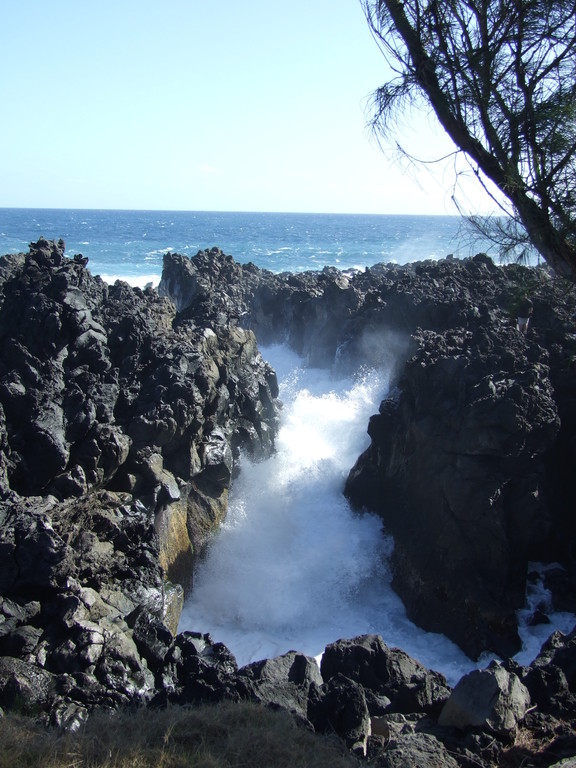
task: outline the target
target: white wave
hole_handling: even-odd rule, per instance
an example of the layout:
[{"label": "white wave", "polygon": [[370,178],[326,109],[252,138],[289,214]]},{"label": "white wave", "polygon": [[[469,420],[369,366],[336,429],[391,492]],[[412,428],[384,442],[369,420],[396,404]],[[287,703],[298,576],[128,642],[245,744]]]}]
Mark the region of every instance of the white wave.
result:
[{"label": "white wave", "polygon": [[175,247],[169,246],[171,247],[166,247],[159,249],[146,252],[145,257],[147,260],[151,257],[155,257],[162,256],[167,254],[176,252]]},{"label": "white wave", "polygon": [[[297,650],[319,659],[327,643],[365,633],[379,633],[389,646],[401,648],[429,668],[442,672],[452,686],[469,670],[484,667],[496,656],[486,653],[475,663],[445,636],[421,630],[408,620],[403,604],[391,588],[388,561],[394,543],[382,533],[381,520],[373,515],[352,513],[341,492],[349,469],[368,443],[366,424],[387,390],[386,373],[369,372],[354,380],[335,380],[327,370],[302,368],[300,359],[285,347],[277,346],[262,350],[279,376],[284,407],[275,457],[256,465],[245,462],[231,493],[229,515],[195,574],[194,588],[181,617],[180,628],[208,632],[231,649],[240,665]],[[550,614],[551,624],[529,627],[524,619],[545,596],[534,591],[529,593],[527,611],[520,614],[520,632],[524,647],[516,660],[527,665],[537,656],[542,643],[554,629],[571,630],[575,617],[568,614]]]},{"label": "white wave", "polygon": [[383,534],[380,517],[353,513],[342,494],[345,478],[358,455],[367,445],[366,424],[387,390],[386,373],[368,372],[353,380],[335,380],[327,370],[303,369],[298,358],[283,347],[264,349],[263,356],[273,364],[281,382],[281,399],[285,402],[275,457],[256,465],[245,462],[231,493],[229,516],[196,572],[192,594],[182,614],[180,630],[208,631],[232,650],[240,665],[295,649],[318,658],[330,641],[365,633],[378,633],[389,645],[401,647],[428,667],[442,671],[453,683],[474,665],[448,638],[420,630],[407,619],[403,605],[390,586],[388,560],[393,542]]},{"label": "white wave", "polygon": [[117,274],[100,274],[101,279],[108,284],[113,285],[118,280],[125,282],[134,287],[144,288],[150,285],[157,288],[162,277],[158,274],[129,275]]},{"label": "white wave", "polygon": [[[520,664],[529,665],[538,654],[542,645],[554,630],[559,630],[567,634],[576,626],[576,617],[573,613],[553,611],[551,592],[544,586],[543,574],[548,570],[562,567],[556,564],[529,563],[529,573],[537,574],[538,578],[528,583],[526,597],[526,606],[517,612],[519,624],[519,633],[523,644],[522,651],[514,657]],[[546,615],[547,622],[532,625],[530,621],[538,609]]]}]

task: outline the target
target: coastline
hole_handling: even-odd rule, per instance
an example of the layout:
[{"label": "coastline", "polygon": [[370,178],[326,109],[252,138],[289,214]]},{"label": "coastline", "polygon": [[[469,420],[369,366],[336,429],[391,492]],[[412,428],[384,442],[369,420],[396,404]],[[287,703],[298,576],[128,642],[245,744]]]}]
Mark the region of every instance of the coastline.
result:
[{"label": "coastline", "polygon": [[[194,560],[226,514],[229,490],[242,449],[258,461],[273,453],[278,425],[278,381],[256,347],[282,337],[313,366],[338,366],[380,365],[400,334],[405,342],[393,377],[399,393],[386,400],[369,423],[370,447],[351,470],[346,494],[380,513],[396,539],[395,586],[411,612],[433,605],[433,618],[472,655],[489,648],[508,658],[518,643],[515,615],[530,553],[546,551],[565,564],[567,577],[555,571],[547,582],[556,599],[571,605],[568,497],[574,492],[561,457],[576,430],[567,407],[575,388],[566,362],[574,353],[575,338],[568,332],[574,298],[542,272],[529,336],[518,335],[509,305],[516,287],[541,276],[520,267],[498,268],[486,257],[377,268],[349,275],[335,269],[280,275],[239,264],[216,248],[194,257],[166,256],[159,292],[104,285],[80,262],[65,258],[62,243],[38,241],[29,254],[1,259],[2,446],[2,545],[7,559],[3,579],[4,655],[0,657],[0,705],[11,708],[17,700],[61,727],[76,727],[98,707],[249,699],[293,709],[319,733],[351,699],[357,702],[358,721],[338,732],[349,748],[368,752],[373,717],[410,713],[442,751],[460,737],[434,729],[452,724],[445,708],[458,688],[375,636],[341,640],[325,650],[321,665],[297,652],[238,668],[231,651],[200,631],[176,634],[175,625]],[[465,680],[474,687],[486,679],[517,696],[518,710],[504,696],[499,705],[516,716],[504,726],[496,715],[481,726],[487,737],[503,745],[518,728],[537,730],[543,721],[530,716],[528,702],[533,699],[551,727],[570,727],[571,681],[560,691],[548,689],[542,670],[567,676],[576,646],[575,633],[552,636],[537,659],[525,668],[508,661]],[[418,538],[401,526],[420,515],[427,547],[450,552],[452,559],[421,557]],[[403,500],[384,509],[377,505],[401,490]],[[444,583],[449,587],[421,598],[422,590]],[[452,530],[442,522],[449,500]],[[500,547],[482,544],[496,531]],[[416,619],[424,627],[432,620],[424,610]],[[365,342],[385,337],[384,347]],[[481,577],[488,589],[473,587]]]}]

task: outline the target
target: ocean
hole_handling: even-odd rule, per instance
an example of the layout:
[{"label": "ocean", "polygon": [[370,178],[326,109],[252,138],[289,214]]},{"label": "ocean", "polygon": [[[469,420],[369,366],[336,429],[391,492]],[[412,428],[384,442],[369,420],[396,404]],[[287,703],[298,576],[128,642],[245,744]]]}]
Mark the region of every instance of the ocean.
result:
[{"label": "ocean", "polygon": [[329,265],[344,269],[361,269],[382,262],[403,263],[431,258],[440,259],[449,254],[462,257],[490,251],[491,244],[473,235],[459,216],[448,216],[203,212],[19,209],[0,209],[0,255],[28,251],[28,244],[43,236],[49,239],[64,239],[67,255],[81,254],[89,258],[89,269],[110,283],[120,278],[139,286],[159,282],[164,254],[172,251],[191,257],[201,250],[217,246],[241,263],[251,263],[274,272],[317,270]]},{"label": "ocean", "polygon": [[[368,443],[367,423],[388,390],[388,370],[359,371],[351,378],[337,378],[331,370],[308,368],[292,351],[281,345],[260,350],[278,373],[283,406],[276,454],[269,460],[253,466],[243,457],[241,474],[231,487],[229,515],[193,576],[193,586],[178,628],[209,633],[231,649],[240,665],[294,650],[319,658],[328,642],[365,633],[379,633],[389,646],[400,647],[429,667],[445,674],[452,685],[469,670],[488,664],[489,656],[473,663],[447,637],[422,631],[408,620],[402,603],[391,588],[388,561],[394,544],[375,515],[352,513],[342,494],[347,473]],[[88,269],[112,283],[117,277],[139,286],[160,281],[163,255],[170,251],[192,256],[199,250],[217,246],[243,264],[249,262],[276,272],[320,269],[327,265],[360,269],[381,262],[403,263],[430,258],[461,257],[488,250],[465,234],[457,217],[329,215],[300,214],[0,209],[0,254],[27,251],[28,243],[41,237],[65,239],[68,257],[78,253],[89,257]],[[573,614],[551,613],[551,625],[527,626],[532,606],[544,604],[549,597],[537,584],[527,596],[526,608],[519,612],[523,648],[516,660],[528,664],[537,654],[541,644],[555,628],[568,632],[574,624]]]},{"label": "ocean", "polygon": [[[252,465],[244,459],[240,476],[231,489],[227,518],[194,574],[193,587],[181,618],[179,629],[208,632],[231,649],[240,665],[296,650],[319,659],[328,643],[365,634],[379,634],[390,647],[400,647],[430,669],[443,673],[452,686],[471,669],[483,668],[495,657],[487,654],[474,662],[444,635],[423,631],[408,619],[402,602],[392,589],[389,562],[394,543],[383,529],[380,517],[352,512],[342,493],[346,477],[359,454],[368,446],[367,423],[388,391],[388,370],[362,370],[350,378],[337,377],[331,370],[305,367],[301,358],[281,344],[260,350],[277,372],[283,406],[276,453],[270,460]],[[576,620],[573,614],[549,612],[550,625],[530,626],[528,620],[536,606],[549,606],[550,596],[539,582],[526,594],[526,606],[518,614],[522,649],[515,658],[521,664],[530,664],[553,629],[570,632]],[[530,570],[543,568],[534,562]]]}]

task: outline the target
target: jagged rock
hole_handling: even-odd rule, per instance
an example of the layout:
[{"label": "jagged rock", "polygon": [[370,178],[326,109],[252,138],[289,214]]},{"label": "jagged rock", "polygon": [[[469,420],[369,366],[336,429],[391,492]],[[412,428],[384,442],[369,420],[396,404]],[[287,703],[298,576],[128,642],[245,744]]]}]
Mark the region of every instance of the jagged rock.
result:
[{"label": "jagged rock", "polygon": [[[241,448],[259,459],[272,453],[277,422],[277,384],[274,373],[260,356],[253,333],[206,309],[200,328],[177,323],[174,305],[153,291],[136,290],[120,282],[111,287],[89,274],[83,259],[65,259],[63,243],[41,239],[24,256],[0,258],[0,551],[3,556],[0,591],[4,599],[0,621],[0,651],[59,681],[39,706],[52,711],[52,722],[75,724],[89,708],[147,701],[154,696],[164,660],[175,653],[174,641],[185,588],[189,587],[194,557],[226,514],[228,489]],[[41,606],[32,614],[29,609],[37,600]]]},{"label": "jagged rock", "polygon": [[0,569],[0,594],[11,599],[23,600],[38,599],[47,591],[55,590],[71,570],[60,538],[54,530],[48,511],[51,505],[50,500],[45,503],[39,500],[36,506],[32,499],[30,503],[4,502],[0,503],[0,554],[2,558],[2,569]]},{"label": "jagged rock", "polygon": [[[379,757],[379,764],[385,768],[413,768],[417,766],[421,768],[457,768],[459,764],[442,743],[432,735],[424,733],[409,733],[396,740],[390,742],[383,753]],[[483,765],[475,760],[474,765]]]},{"label": "jagged rock", "polygon": [[238,666],[232,653],[221,643],[214,643],[209,634],[188,631],[179,634],[170,647],[161,670],[161,678],[157,687],[159,691],[153,700],[154,705],[163,706],[168,703],[183,704],[216,703],[225,700],[240,701],[237,679]]},{"label": "jagged rock", "polygon": [[576,628],[568,636],[560,632],[554,632],[543,645],[539,654],[527,669],[521,670],[520,674],[522,681],[528,689],[533,700],[541,711],[551,713],[560,718],[565,718],[575,711],[576,705]]},{"label": "jagged rock", "polygon": [[[369,425],[372,446],[351,473],[348,494],[381,513],[396,539],[394,583],[414,620],[449,634],[473,655],[492,646],[507,654],[517,646],[515,609],[523,598],[527,560],[559,561],[566,569],[553,578],[563,611],[573,608],[574,540],[576,393],[573,370],[576,342],[570,327],[575,301],[541,271],[497,267],[487,258],[375,268],[344,274],[332,268],[316,273],[278,275],[237,263],[217,249],[200,252],[193,260],[167,255],[160,294],[92,277],[83,258],[65,259],[63,243],[40,239],[27,253],[0,259],[0,667],[0,706],[37,713],[60,728],[77,729],[93,709],[138,704],[191,704],[248,698],[291,710],[303,726],[336,730],[351,748],[370,757],[373,744],[383,765],[500,765],[504,740],[509,738],[507,710],[465,732],[435,722],[451,691],[443,678],[373,635],[335,643],[327,647],[319,671],[314,661],[296,652],[239,669],[230,650],[201,632],[177,634],[178,618],[194,558],[226,513],[229,488],[240,468],[240,451],[259,461],[273,452],[279,404],[277,377],[258,352],[257,342],[286,341],[312,364],[350,369],[362,364],[387,366],[396,387]],[[548,738],[546,761],[571,749],[574,727],[574,635],[552,638],[532,665],[522,668],[509,661],[501,669],[527,687],[538,707],[524,718],[528,758],[538,756],[538,739]],[[534,319],[528,336],[517,336],[510,313],[519,288],[534,292]],[[385,718],[386,744],[371,728],[370,718]]]},{"label": "jagged rock", "polygon": [[297,652],[289,652],[278,657],[251,663],[241,668],[238,673],[238,682],[241,696],[268,705],[272,705],[284,708],[303,720],[307,718],[308,702],[311,686],[323,684],[318,665],[314,659]]},{"label": "jagged rock", "polygon": [[[368,427],[373,443],[352,471],[345,491],[352,501],[380,513],[395,539],[393,585],[405,602],[411,619],[428,630],[445,632],[473,657],[488,649],[506,657],[519,649],[516,612],[524,602],[527,563],[531,560],[574,562],[575,523],[566,512],[576,501],[576,492],[570,477],[576,419],[576,388],[568,373],[576,342],[570,331],[574,300],[546,271],[513,266],[499,267],[483,254],[470,259],[380,266],[345,275],[331,267],[316,273],[274,275],[251,265],[238,265],[217,249],[198,253],[192,260],[169,253],[165,258],[161,292],[177,301],[183,322],[196,323],[209,306],[222,318],[235,312],[241,325],[252,328],[262,342],[286,341],[314,365],[336,365],[347,370],[361,364],[386,365],[397,387]],[[520,293],[531,292],[535,312],[529,336],[517,334],[514,311]]]},{"label": "jagged rock", "polygon": [[455,687],[443,708],[438,721],[440,725],[451,726],[461,729],[472,727],[480,727],[500,735],[508,735],[514,733],[526,714],[531,702],[528,690],[520,681],[518,676],[497,665],[484,670],[475,670],[464,676]]},{"label": "jagged rock", "polygon": [[17,658],[7,656],[0,658],[0,705],[8,709],[26,714],[36,714],[51,705],[56,695],[57,689],[57,679],[53,674],[35,665],[30,664]]},{"label": "jagged rock", "polygon": [[441,334],[421,331],[414,335],[421,349],[405,366],[396,390],[381,405],[379,414],[370,419],[369,432],[373,443],[360,458],[347,479],[346,494],[356,503],[378,511],[384,518],[386,529],[395,537],[393,586],[404,600],[410,617],[428,630],[445,632],[475,659],[486,648],[506,657],[519,650],[515,611],[523,605],[528,561],[545,558],[554,532],[554,515],[546,497],[546,460],[558,437],[560,424],[548,368],[543,351],[526,346],[513,330],[480,327],[470,331],[459,329]]},{"label": "jagged rock", "polygon": [[348,748],[362,757],[366,757],[368,740],[371,733],[371,722],[364,690],[361,685],[342,674],[338,673],[319,687],[315,686],[312,691],[308,704],[308,717],[318,732],[325,733],[336,733],[344,740]]},{"label": "jagged rock", "polygon": [[327,646],[322,657],[320,670],[324,681],[329,681],[334,675],[341,674],[358,683],[365,689],[371,715],[379,715],[388,710],[407,713],[420,712],[437,715],[450,695],[450,690],[442,674],[430,671],[399,649],[390,649],[378,635],[364,635],[349,640],[343,639]]},{"label": "jagged rock", "polygon": [[59,697],[54,703],[50,711],[49,720],[50,725],[57,728],[60,732],[68,732],[73,733],[79,730],[88,718],[89,714],[88,709],[74,701],[70,701],[63,697]]},{"label": "jagged rock", "polygon": [[155,673],[160,672],[164,666],[166,658],[172,647],[173,641],[173,635],[161,621],[147,611],[137,608],[130,618],[130,624],[133,630],[132,637],[141,656],[145,659],[150,670]]}]

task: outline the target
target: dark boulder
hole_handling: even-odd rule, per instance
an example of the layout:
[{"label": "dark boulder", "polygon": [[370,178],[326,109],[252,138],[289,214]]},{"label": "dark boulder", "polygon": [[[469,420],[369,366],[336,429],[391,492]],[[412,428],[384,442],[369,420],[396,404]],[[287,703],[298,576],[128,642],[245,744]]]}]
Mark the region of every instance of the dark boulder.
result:
[{"label": "dark boulder", "polygon": [[241,668],[238,673],[238,683],[241,696],[264,704],[282,708],[295,714],[298,719],[306,720],[308,713],[308,702],[311,688],[322,684],[322,680],[316,660],[296,652],[289,652],[278,657],[251,663]]},{"label": "dark boulder", "polygon": [[436,716],[450,695],[450,689],[443,675],[429,670],[400,649],[389,648],[379,635],[364,635],[349,640],[343,639],[327,646],[321,660],[321,672],[323,680],[329,682],[336,674],[342,674],[361,685],[366,692],[370,715],[378,715],[388,710],[404,713],[421,712]]},{"label": "dark boulder", "polygon": [[350,750],[364,758],[367,753],[368,738],[371,734],[371,723],[365,693],[361,685],[342,674],[338,673],[327,682],[313,689],[308,704],[308,717],[317,732],[324,733],[335,733],[343,739]]},{"label": "dark boulder", "polygon": [[568,635],[558,632],[553,633],[543,646],[539,654],[527,669],[521,670],[521,679],[528,689],[534,702],[541,711],[550,713],[563,719],[576,711],[576,628]]},{"label": "dark boulder", "polygon": [[27,714],[37,714],[43,710],[50,707],[57,693],[57,681],[55,675],[41,668],[14,657],[0,657],[0,707]]},{"label": "dark boulder", "polygon": [[221,643],[215,643],[208,633],[192,632],[187,631],[179,634],[170,646],[169,651],[164,657],[157,693],[151,703],[155,706],[164,706],[169,703],[184,705],[191,704],[214,703],[225,701],[238,701],[240,697],[237,682],[237,663],[232,653]]}]

